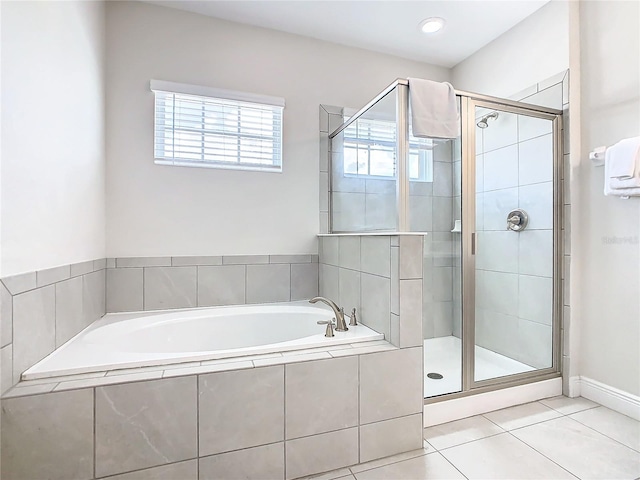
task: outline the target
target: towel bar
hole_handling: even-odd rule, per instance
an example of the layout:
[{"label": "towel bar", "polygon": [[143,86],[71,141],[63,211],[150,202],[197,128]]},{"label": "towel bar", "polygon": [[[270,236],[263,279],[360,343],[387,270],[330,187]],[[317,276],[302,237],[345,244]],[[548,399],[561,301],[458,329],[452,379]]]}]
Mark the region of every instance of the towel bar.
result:
[{"label": "towel bar", "polygon": [[605,154],[607,147],[605,146],[600,146],[591,151],[589,155],[589,159],[593,161],[595,167],[596,166],[604,166]]}]

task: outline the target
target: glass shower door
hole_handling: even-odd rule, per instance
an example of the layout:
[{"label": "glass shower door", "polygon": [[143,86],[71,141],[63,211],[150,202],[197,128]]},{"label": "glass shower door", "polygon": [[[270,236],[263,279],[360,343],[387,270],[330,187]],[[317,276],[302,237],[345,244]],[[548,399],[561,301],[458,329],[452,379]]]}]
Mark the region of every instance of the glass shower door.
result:
[{"label": "glass shower door", "polygon": [[552,116],[516,108],[493,105],[488,102],[476,102],[474,107],[475,137],[475,280],[473,382],[493,383],[498,378],[551,368],[554,363],[554,298],[556,275],[554,266],[556,221],[554,214],[554,189],[555,161],[554,130],[557,126]]}]

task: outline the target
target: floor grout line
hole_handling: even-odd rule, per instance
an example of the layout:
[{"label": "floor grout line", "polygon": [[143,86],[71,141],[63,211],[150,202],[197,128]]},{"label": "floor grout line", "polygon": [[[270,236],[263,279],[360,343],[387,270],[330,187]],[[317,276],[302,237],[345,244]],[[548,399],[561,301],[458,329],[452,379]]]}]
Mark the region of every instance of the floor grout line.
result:
[{"label": "floor grout line", "polygon": [[[533,423],[514,428],[510,429],[506,429],[490,419],[486,417],[486,413],[481,415],[488,420],[501,428],[506,432],[510,432],[523,429],[524,428],[526,428],[530,426],[536,425],[547,422],[552,420],[556,420],[563,417],[563,415],[556,417],[543,420],[534,422]],[[494,413],[492,412],[487,412],[487,414]],[[524,404],[522,405],[526,405],[528,404]],[[512,407],[508,407],[506,408],[510,408]],[[556,412],[558,411],[553,410]]]},{"label": "floor grout line", "polygon": [[[510,433],[503,430],[503,431],[496,433],[472,440],[467,441],[454,445],[439,449],[437,449],[434,445],[434,449],[436,449],[436,451],[440,452],[454,448],[458,447],[459,446],[465,445],[489,438],[504,434],[505,433]],[[429,443],[432,445],[434,444]]]},{"label": "floor grout line", "polygon": [[523,440],[517,437],[510,432],[506,432],[508,433],[514,438],[526,446],[539,454],[568,473],[572,476],[577,479],[580,479],[580,477],[569,470],[538,450],[534,447]]},{"label": "floor grout line", "polygon": [[[595,404],[584,409],[569,413],[565,413],[557,409],[545,404],[542,400],[550,400],[548,399],[542,399],[537,401],[537,403],[539,403],[559,413],[564,416],[568,416],[585,411],[594,409],[595,408],[596,408],[603,406],[599,404]],[[585,398],[581,396],[577,397],[574,398]],[[558,398],[556,397],[550,397],[550,399],[554,398]],[[573,397],[567,397],[566,398],[570,399]],[[560,395],[563,396],[564,398],[564,395]]]},{"label": "floor grout line", "polygon": [[468,480],[469,477],[468,477],[450,460],[443,454],[440,452],[436,452],[443,458],[457,471],[466,479]]},{"label": "floor grout line", "polygon": [[[458,445],[453,446],[438,450],[439,453],[459,446],[468,444],[472,443],[489,438],[504,434],[505,433],[509,435],[546,458],[550,461],[569,473],[571,475],[576,478],[579,478],[571,472],[561,465],[549,458],[527,443],[514,435],[509,431],[504,429],[499,425],[484,416],[486,414],[481,414],[481,416],[490,422],[503,430],[502,432],[467,442],[462,443]],[[556,418],[543,421],[532,425],[548,422],[563,417],[556,417]],[[513,430],[518,430],[522,428],[526,428],[528,426],[524,426]],[[448,460],[446,456],[442,455],[446,459]],[[529,402],[532,403],[539,403],[537,402]],[[451,464],[455,467],[453,463]]]},{"label": "floor grout line", "polygon": [[[431,443],[428,439],[423,437],[442,457],[464,476],[464,474],[445,455],[446,451],[457,447],[500,435],[506,433],[524,445],[537,453],[578,480],[580,477],[553,459],[541,452],[536,448],[514,434],[513,432],[525,429],[525,428],[546,423],[563,418],[569,418],[597,433],[634,452],[640,453],[639,451],[608,435],[595,428],[581,422],[570,416],[586,411],[602,407],[602,405],[596,404],[590,407],[570,413],[564,413],[539,401],[529,402],[523,405],[537,403],[560,415],[559,416],[533,423],[509,430],[504,428],[486,416],[486,415],[503,409],[500,409],[478,415],[489,421],[494,425],[502,430],[501,432],[448,447],[439,449]],[[446,423],[452,423],[458,420],[456,420]]]},{"label": "floor grout line", "polygon": [[[569,415],[565,416],[576,422],[606,437],[613,441],[634,451],[640,453],[640,450],[638,450],[626,444],[625,444],[618,440],[597,429],[578,420],[574,418],[573,418]],[[577,413],[582,413],[580,412],[574,412]],[[588,410],[592,410],[594,409],[590,409]],[[615,412],[618,413],[620,412]]]},{"label": "floor grout line", "polygon": [[[501,429],[505,432],[508,432],[508,430],[507,430],[492,420],[486,417],[486,414],[492,413],[500,410],[496,410],[492,412],[487,412],[483,414],[480,414],[481,416],[496,426]],[[508,406],[507,408],[509,408]]]}]

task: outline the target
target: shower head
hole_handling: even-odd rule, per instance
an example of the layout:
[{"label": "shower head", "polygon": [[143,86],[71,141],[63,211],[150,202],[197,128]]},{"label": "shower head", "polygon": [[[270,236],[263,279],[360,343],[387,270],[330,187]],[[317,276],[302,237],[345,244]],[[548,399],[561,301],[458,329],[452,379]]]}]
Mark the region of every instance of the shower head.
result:
[{"label": "shower head", "polygon": [[486,115],[480,119],[481,120],[476,123],[478,127],[483,129],[488,127],[488,119],[494,119],[494,120],[498,118],[498,114],[497,112],[493,112],[491,113]]}]

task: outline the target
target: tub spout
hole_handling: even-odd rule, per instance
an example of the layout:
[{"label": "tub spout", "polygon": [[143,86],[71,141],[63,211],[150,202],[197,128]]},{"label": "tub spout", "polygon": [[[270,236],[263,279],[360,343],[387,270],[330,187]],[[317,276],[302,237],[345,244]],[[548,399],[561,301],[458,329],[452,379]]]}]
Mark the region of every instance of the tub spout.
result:
[{"label": "tub spout", "polygon": [[338,307],[336,303],[331,300],[324,297],[314,297],[308,301],[313,304],[320,301],[326,304],[331,307],[334,312],[336,319],[336,331],[347,331],[348,329],[345,322],[344,314],[344,310]]}]

